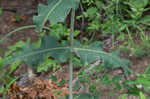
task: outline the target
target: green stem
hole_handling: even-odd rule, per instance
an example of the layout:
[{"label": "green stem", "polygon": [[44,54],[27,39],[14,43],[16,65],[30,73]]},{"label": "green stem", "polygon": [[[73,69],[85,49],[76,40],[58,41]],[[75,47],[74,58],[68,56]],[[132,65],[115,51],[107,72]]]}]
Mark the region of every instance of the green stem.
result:
[{"label": "green stem", "polygon": [[70,35],[70,55],[69,68],[69,99],[73,99],[72,90],[72,83],[73,75],[72,77],[73,73],[73,54],[72,56],[73,47],[74,35],[73,37],[74,30],[74,26],[75,12],[75,8],[72,8],[71,18],[71,22],[70,26],[71,30]]},{"label": "green stem", "polygon": [[[36,25],[26,25],[28,26],[23,26],[13,30],[13,31],[10,32],[5,35],[0,41],[1,44],[7,37],[8,37],[14,33],[18,31],[19,31],[30,28],[36,28]],[[48,29],[49,31],[49,28],[44,26],[43,27],[44,29]]]},{"label": "green stem", "polygon": [[128,28],[127,26],[126,29],[126,30],[128,34],[129,39],[131,42],[132,47],[134,45],[134,41],[133,41],[131,33]]},{"label": "green stem", "polygon": [[112,48],[114,48],[115,44],[115,36],[116,35],[112,34]]}]

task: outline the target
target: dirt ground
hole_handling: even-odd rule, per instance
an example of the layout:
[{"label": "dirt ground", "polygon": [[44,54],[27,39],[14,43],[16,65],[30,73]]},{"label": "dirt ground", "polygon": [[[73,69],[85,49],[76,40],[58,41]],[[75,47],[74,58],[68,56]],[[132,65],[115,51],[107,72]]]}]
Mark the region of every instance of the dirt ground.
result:
[{"label": "dirt ground", "polygon": [[[9,32],[14,29],[21,26],[29,25],[33,24],[32,16],[36,13],[36,10],[38,2],[43,2],[43,0],[0,0],[0,8],[3,8],[4,10],[4,11],[1,17],[0,22],[0,39]],[[0,45],[5,50],[7,50],[7,46],[15,44],[17,41],[21,40],[25,41],[27,37],[31,37],[32,41],[36,41],[37,40],[37,36],[35,31],[32,29],[25,29],[27,30],[20,31],[15,33],[10,36],[1,44]],[[122,53],[122,57],[127,57],[131,62],[131,69],[134,70],[139,73],[143,73],[147,65],[150,64],[150,57],[146,56],[140,59],[137,59],[137,58],[133,56],[131,57],[127,54],[126,53]],[[108,94],[109,88],[105,87],[100,85],[99,87],[98,85],[98,89],[104,93],[104,97],[100,99],[118,99],[114,96],[115,97],[108,97]],[[68,70],[69,70],[68,65],[64,65],[63,67],[64,71],[57,74],[60,75],[68,81],[69,78],[68,73],[69,75]],[[18,15],[22,17],[22,19],[20,22],[16,22],[13,17],[17,14],[15,13],[20,14]],[[25,70],[27,68],[23,66],[23,67],[20,69],[17,70],[18,74],[22,73],[22,68]],[[132,98],[127,98],[130,99],[137,99],[137,97],[130,97]],[[0,54],[3,55],[3,52]],[[113,72],[115,75],[116,70],[115,72]],[[119,94],[115,95],[118,96],[118,95]]]}]

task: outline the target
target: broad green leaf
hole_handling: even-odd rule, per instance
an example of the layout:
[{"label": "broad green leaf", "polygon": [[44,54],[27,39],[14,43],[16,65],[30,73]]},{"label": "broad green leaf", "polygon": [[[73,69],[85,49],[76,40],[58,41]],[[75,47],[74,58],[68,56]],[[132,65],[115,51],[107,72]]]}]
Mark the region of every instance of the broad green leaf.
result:
[{"label": "broad green leaf", "polygon": [[14,72],[20,64],[22,62],[18,60],[17,60],[11,64],[10,67],[9,72],[10,74]]},{"label": "broad green leaf", "polygon": [[149,87],[150,83],[150,79],[144,78],[145,77],[140,77],[136,79],[136,82],[143,85],[148,85]]},{"label": "broad green leaf", "polygon": [[112,78],[112,82],[114,82],[117,89],[120,90],[121,89],[121,85],[119,83],[120,78],[121,80],[121,76],[119,75],[117,75]]},{"label": "broad green leaf", "polygon": [[[50,32],[51,36],[55,36],[57,39],[61,39],[62,36],[69,36],[70,34],[70,29],[68,29],[65,25],[61,24],[52,24],[50,25],[51,31]],[[74,34],[74,36],[75,36],[75,35]]]},{"label": "broad green leaf", "polygon": [[145,95],[141,92],[139,93],[140,99],[146,99]]},{"label": "broad green leaf", "polygon": [[89,46],[84,47],[83,48],[79,42],[75,42],[75,49],[74,47],[75,52],[80,59],[83,64],[87,65],[92,62],[97,60],[98,59],[102,59],[106,65],[107,62],[107,65],[111,66],[113,68],[118,67],[122,67],[126,70],[128,71],[129,70],[127,66],[129,65],[129,61],[124,59],[122,59],[120,58],[120,54],[117,52],[107,53],[103,51],[103,44],[100,42],[95,42],[89,45]]},{"label": "broad green leaf", "polygon": [[86,18],[86,16],[89,17],[91,19],[94,17],[98,9],[95,7],[90,7],[90,9],[89,7],[85,13],[84,12]]},{"label": "broad green leaf", "polygon": [[122,98],[119,99],[126,99],[127,95],[128,94],[124,94],[123,93]]},{"label": "broad green leaf", "polygon": [[111,85],[112,81],[110,79],[110,75],[109,75],[105,73],[104,72],[102,79],[101,79],[103,84],[106,85]]},{"label": "broad green leaf", "polygon": [[5,90],[6,89],[2,86],[0,86],[0,94],[2,94]]},{"label": "broad green leaf", "polygon": [[96,60],[97,59],[98,59],[100,58],[96,55],[98,54],[92,51],[98,50],[102,50],[103,48],[103,44],[100,42],[96,42],[88,46],[82,47],[82,45],[78,42],[76,40],[75,45],[75,46],[74,50],[78,57],[79,55],[81,62],[82,63],[86,65],[87,65],[92,62]]},{"label": "broad green leaf", "polygon": [[[17,60],[18,59],[26,62],[32,66],[36,66],[44,61],[48,55],[51,56],[56,59],[56,62],[66,62],[69,56],[70,51],[70,47],[65,46],[61,46],[54,37],[48,36],[44,36],[41,42],[41,46],[39,48],[35,47],[30,44],[25,44],[23,47],[21,53],[20,51],[13,54],[12,56],[6,57],[4,61],[3,60],[3,65],[6,65],[11,63]],[[103,51],[103,44],[100,42],[95,42],[91,44],[88,46],[82,47],[80,43],[79,42],[75,42],[75,46],[74,46],[73,50],[77,55],[80,59],[82,64],[87,65],[94,61],[95,61],[98,59],[102,59],[103,61],[103,63],[108,64],[106,65],[112,68],[118,67],[122,66],[124,70],[129,71],[128,67],[127,66],[129,65],[129,61],[124,59],[121,59],[119,53],[117,52],[107,53]]]},{"label": "broad green leaf", "polygon": [[52,75],[50,75],[50,79],[51,78],[53,82],[57,82],[57,80],[58,80],[56,76]]},{"label": "broad green leaf", "polygon": [[79,2],[79,0],[47,0],[48,5],[39,4],[38,9],[38,16],[34,16],[33,21],[34,19],[34,23],[37,25],[37,29],[39,32],[44,24],[45,26],[46,21],[48,21],[49,20],[51,24],[54,24],[58,22],[62,22],[64,21],[66,17],[69,13],[71,9],[72,8],[77,7]]},{"label": "broad green leaf", "polygon": [[47,56],[45,60],[41,63],[40,64],[37,68],[37,72],[48,71],[49,67],[50,68],[54,71],[53,72],[57,71],[55,70],[61,67],[60,64],[56,64],[56,60],[50,59],[48,58],[51,56]]},{"label": "broad green leaf", "polygon": [[102,1],[96,0],[95,3],[97,7],[98,9],[99,7],[99,9],[104,7],[105,5]]},{"label": "broad green leaf", "polygon": [[150,74],[150,65],[149,63],[144,73],[145,74]]},{"label": "broad green leaf", "polygon": [[97,86],[95,82],[91,84],[89,88],[89,92],[92,93],[96,93],[97,91],[97,87],[96,89]]},{"label": "broad green leaf", "polygon": [[119,33],[125,29],[126,25],[123,23],[121,23],[119,18],[115,16],[114,16],[110,19],[105,20],[104,24],[101,24],[102,31],[105,35],[107,33],[110,34],[114,34]]},{"label": "broad green leaf", "polygon": [[19,51],[22,47],[23,46],[26,44],[22,41],[20,41],[18,42],[14,45],[10,46],[8,46],[8,50],[5,54],[5,57],[9,56],[11,54],[13,54],[11,53],[17,50]]},{"label": "broad green leaf", "polygon": [[58,62],[65,62],[67,60],[68,56],[68,51],[69,53],[68,47],[66,47],[60,46],[60,45],[55,38],[48,36],[44,36],[41,43],[41,46],[38,48],[35,47],[30,44],[25,44],[25,47],[24,45],[21,52],[17,52],[15,53],[11,56],[7,57],[3,63],[5,63],[2,65],[6,65],[11,63],[17,60],[18,59],[22,61],[24,61],[31,65],[32,66],[36,66],[40,63],[44,61],[48,55],[53,56],[56,60]]}]

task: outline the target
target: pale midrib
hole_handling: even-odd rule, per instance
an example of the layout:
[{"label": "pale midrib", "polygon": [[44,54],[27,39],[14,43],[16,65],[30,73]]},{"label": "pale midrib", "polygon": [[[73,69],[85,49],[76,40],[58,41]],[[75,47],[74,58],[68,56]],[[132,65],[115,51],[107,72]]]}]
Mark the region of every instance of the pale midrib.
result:
[{"label": "pale midrib", "polygon": [[51,14],[62,1],[63,0],[59,0],[52,8],[48,13],[44,19],[42,25],[44,25],[48,18]]},{"label": "pale midrib", "polygon": [[[27,57],[38,54],[43,53],[45,53],[51,51],[57,50],[70,49],[70,47],[68,46],[66,47],[61,47],[46,49],[34,52],[29,53],[25,55],[20,56],[16,58],[15,59],[15,60],[20,58]],[[118,63],[120,59],[119,59],[115,56],[110,53],[107,53],[103,51],[101,51],[90,49],[82,48],[78,48],[74,47],[73,50],[84,51],[92,52],[95,53],[104,54],[118,61]]]},{"label": "pale midrib", "polygon": [[56,47],[58,48],[53,48],[45,49],[38,51],[32,52],[22,56],[17,57],[15,60],[21,58],[30,56],[42,53],[45,53],[51,51],[56,50],[69,49],[69,47]]},{"label": "pale midrib", "polygon": [[[91,49],[79,48],[75,48],[73,49],[79,50],[92,52],[101,54],[105,54],[110,57],[117,60],[119,62],[121,60],[119,59],[115,56],[110,53],[107,53],[103,51],[99,51]],[[121,63],[120,62],[120,64],[121,64]]]}]

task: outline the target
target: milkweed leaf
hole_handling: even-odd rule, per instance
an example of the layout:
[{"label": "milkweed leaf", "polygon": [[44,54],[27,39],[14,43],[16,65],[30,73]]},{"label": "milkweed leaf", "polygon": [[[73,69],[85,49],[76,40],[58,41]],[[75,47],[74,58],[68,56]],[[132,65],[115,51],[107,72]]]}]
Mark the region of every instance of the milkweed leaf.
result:
[{"label": "milkweed leaf", "polygon": [[33,18],[34,22],[37,26],[37,31],[41,31],[43,25],[45,25],[46,21],[48,21],[49,20],[51,24],[56,24],[58,22],[62,22],[64,21],[66,17],[69,13],[71,9],[71,8],[76,7],[78,6],[79,0],[47,0],[48,5],[39,4],[38,9],[38,16],[34,16]]},{"label": "milkweed leaf", "polygon": [[108,63],[106,64],[110,66],[113,68],[119,67],[123,67],[126,71],[126,72],[128,71],[129,73],[129,67],[128,69],[129,63],[129,61],[125,59],[121,59],[120,56],[121,55],[117,52],[108,53],[103,51],[103,46],[102,48],[103,44],[100,42],[95,42],[89,45],[89,46],[84,47],[83,48],[79,42],[74,43],[77,45],[75,45],[76,47],[74,48],[76,55],[77,53],[78,58],[79,56],[81,61],[84,65],[88,65],[90,63],[99,59],[102,59],[104,63]]},{"label": "milkweed leaf", "polygon": [[65,62],[67,60],[69,52],[68,47],[62,46],[60,45],[54,37],[49,36],[45,36],[44,38],[43,36],[42,42],[40,47],[38,48],[35,47],[30,44],[24,44],[26,45],[22,47],[22,51],[21,52],[17,52],[15,53],[11,56],[7,57],[3,63],[4,63],[4,65],[10,64],[11,63],[17,60],[18,59],[22,61],[24,61],[31,65],[32,66],[36,66],[42,62],[47,58],[45,57],[49,55],[55,58],[57,62]]},{"label": "milkweed leaf", "polygon": [[[61,46],[54,37],[48,36],[44,36],[42,40],[41,46],[38,48],[35,47],[29,44],[24,45],[21,52],[20,51],[15,53],[11,56],[7,58],[6,59],[8,60],[3,62],[6,63],[11,63],[18,59],[19,59],[26,62],[32,66],[36,66],[40,63],[44,61],[46,58],[46,56],[51,56],[56,59],[56,62],[66,62],[70,54],[70,48],[67,44],[67,46]],[[98,41],[93,43],[88,46],[82,46],[79,42],[75,41],[74,44],[73,50],[76,55],[80,58],[82,64],[87,65],[94,61],[99,60],[97,59],[102,59],[106,66],[108,66],[112,68],[121,67],[127,71],[129,71],[128,67],[129,63],[129,61],[125,59],[121,59],[120,56],[119,52],[115,52],[109,53],[103,51],[103,43],[99,42]]]}]

